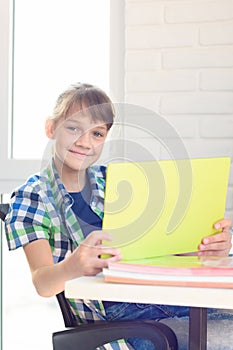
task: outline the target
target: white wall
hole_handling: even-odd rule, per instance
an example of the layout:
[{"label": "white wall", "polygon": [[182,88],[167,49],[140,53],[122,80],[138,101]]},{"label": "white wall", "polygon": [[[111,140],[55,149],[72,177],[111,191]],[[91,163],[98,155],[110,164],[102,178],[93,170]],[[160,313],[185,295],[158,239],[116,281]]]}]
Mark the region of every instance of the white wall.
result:
[{"label": "white wall", "polygon": [[[173,125],[183,139],[190,156],[196,157],[233,155],[233,0],[150,0],[126,0],[126,51],[125,74],[125,100],[129,103],[141,105],[151,109],[163,116]],[[227,201],[227,216],[233,217],[233,179],[231,175]],[[160,158],[166,156],[161,147],[156,147],[155,151]],[[143,142],[150,144],[149,140],[144,138]]]}]

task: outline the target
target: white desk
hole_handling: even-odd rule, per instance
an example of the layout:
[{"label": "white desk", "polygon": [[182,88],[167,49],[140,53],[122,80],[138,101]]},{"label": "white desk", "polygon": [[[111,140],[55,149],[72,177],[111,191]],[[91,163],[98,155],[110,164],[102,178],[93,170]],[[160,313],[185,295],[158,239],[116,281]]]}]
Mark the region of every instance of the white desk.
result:
[{"label": "white desk", "polygon": [[102,274],[94,277],[82,277],[66,282],[65,291],[66,297],[75,298],[95,300],[116,301],[128,302],[149,303],[173,305],[190,306],[189,350],[206,350],[206,345],[207,329],[206,308],[218,308],[233,309],[233,289],[215,288],[206,288],[180,287],[145,285],[125,284],[105,283]]}]

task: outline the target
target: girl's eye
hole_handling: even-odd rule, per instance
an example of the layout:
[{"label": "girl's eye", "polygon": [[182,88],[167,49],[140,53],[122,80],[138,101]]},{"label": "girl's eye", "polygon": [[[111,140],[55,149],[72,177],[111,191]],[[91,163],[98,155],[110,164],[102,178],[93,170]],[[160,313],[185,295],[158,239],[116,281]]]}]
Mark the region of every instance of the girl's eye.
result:
[{"label": "girl's eye", "polygon": [[94,131],[93,133],[95,137],[100,138],[104,137],[104,134],[97,131]]},{"label": "girl's eye", "polygon": [[77,133],[78,132],[78,128],[76,127],[68,126],[67,129],[68,130],[73,133]]}]

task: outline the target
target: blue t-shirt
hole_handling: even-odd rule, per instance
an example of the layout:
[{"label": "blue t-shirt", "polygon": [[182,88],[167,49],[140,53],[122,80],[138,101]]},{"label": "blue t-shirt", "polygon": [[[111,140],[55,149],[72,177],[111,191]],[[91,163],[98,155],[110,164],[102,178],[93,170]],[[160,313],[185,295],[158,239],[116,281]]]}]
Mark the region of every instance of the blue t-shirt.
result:
[{"label": "blue t-shirt", "polygon": [[[74,202],[72,206],[72,208],[76,216],[83,233],[85,238],[90,233],[95,230],[101,230],[102,228],[102,221],[100,217],[92,211],[90,207],[91,189],[89,181],[86,181],[86,183],[82,191],[80,192],[70,192],[70,194],[74,200]],[[104,307],[107,308],[111,306],[116,304],[116,302],[103,301]]]},{"label": "blue t-shirt", "polygon": [[83,233],[85,238],[90,233],[95,230],[101,230],[102,228],[102,219],[95,213],[94,213],[90,207],[91,191],[91,189],[89,181],[87,180],[85,185],[82,191],[80,192],[69,192],[72,197],[74,201],[72,208],[76,216]]}]

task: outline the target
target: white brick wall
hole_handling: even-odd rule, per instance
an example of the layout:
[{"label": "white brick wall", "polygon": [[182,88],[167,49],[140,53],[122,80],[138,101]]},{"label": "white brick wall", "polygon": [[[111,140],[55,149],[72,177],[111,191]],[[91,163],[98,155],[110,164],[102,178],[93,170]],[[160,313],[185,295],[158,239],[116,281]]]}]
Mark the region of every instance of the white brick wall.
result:
[{"label": "white brick wall", "polygon": [[[189,153],[192,157],[219,156],[226,155],[233,158],[233,0],[126,0],[126,14],[125,87],[125,94],[126,102],[146,107],[153,110],[163,116],[177,131],[182,138]],[[226,215],[233,217],[233,169],[230,176]],[[168,157],[167,151],[161,147],[156,149],[156,157]],[[150,138],[143,134],[141,139],[149,148]]]}]

